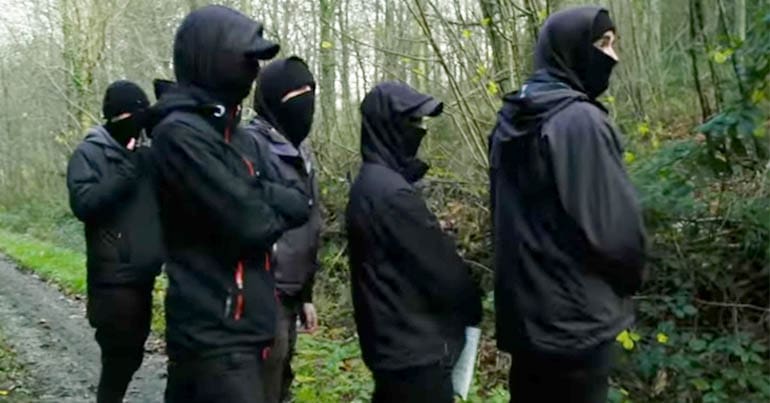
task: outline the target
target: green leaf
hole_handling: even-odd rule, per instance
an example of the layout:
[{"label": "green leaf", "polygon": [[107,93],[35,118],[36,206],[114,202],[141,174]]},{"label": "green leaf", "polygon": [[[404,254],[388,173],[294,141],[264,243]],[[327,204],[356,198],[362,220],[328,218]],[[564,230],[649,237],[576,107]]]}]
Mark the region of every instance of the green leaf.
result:
[{"label": "green leaf", "polygon": [[700,339],[694,339],[689,342],[689,346],[692,350],[696,352],[700,352],[706,349],[707,345],[707,344],[704,340]]},{"label": "green leaf", "polygon": [[690,304],[687,305],[683,307],[683,311],[686,315],[691,316],[693,316],[697,314],[698,312],[697,308],[692,305],[688,305]]},{"label": "green leaf", "polygon": [[729,48],[728,49],[716,50],[712,53],[712,59],[718,64],[723,64],[734,54],[734,50]]},{"label": "green leaf", "polygon": [[332,49],[334,46],[332,42],[326,41],[322,41],[321,44],[321,48],[324,49]]},{"label": "green leaf", "polygon": [[470,39],[472,35],[472,33],[469,29],[465,29],[464,31],[463,29],[462,36],[466,39]]},{"label": "green leaf", "polygon": [[620,343],[625,350],[630,351],[634,349],[635,343],[631,334],[628,330],[625,330],[616,337],[616,341]]},{"label": "green leaf", "polygon": [[637,127],[637,131],[642,137],[646,136],[651,133],[650,132],[650,127],[648,122],[641,122]]},{"label": "green leaf", "polygon": [[710,386],[708,382],[702,379],[698,378],[691,381],[694,387],[695,386],[698,391],[702,392],[706,391],[710,389]]},{"label": "green leaf", "polygon": [[497,83],[493,81],[489,81],[486,87],[488,93],[493,96],[498,94],[500,91],[499,87]]}]

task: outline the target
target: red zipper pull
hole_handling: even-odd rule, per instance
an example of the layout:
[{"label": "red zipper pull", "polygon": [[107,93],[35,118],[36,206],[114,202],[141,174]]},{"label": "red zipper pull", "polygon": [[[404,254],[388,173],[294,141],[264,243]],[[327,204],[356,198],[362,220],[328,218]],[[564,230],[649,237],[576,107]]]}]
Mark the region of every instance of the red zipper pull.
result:
[{"label": "red zipper pull", "polygon": [[242,261],[239,261],[236,268],[235,275],[235,281],[237,289],[236,303],[235,305],[234,316],[235,320],[240,320],[242,316],[245,304],[243,292],[244,282],[244,265]]}]

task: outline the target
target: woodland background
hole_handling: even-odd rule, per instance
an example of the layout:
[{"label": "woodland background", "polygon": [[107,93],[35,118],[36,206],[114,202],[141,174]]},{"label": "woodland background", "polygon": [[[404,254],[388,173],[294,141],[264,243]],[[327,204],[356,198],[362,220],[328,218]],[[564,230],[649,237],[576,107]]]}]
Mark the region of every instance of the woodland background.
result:
[{"label": "woodland background", "polygon": [[[770,205],[768,135],[770,52],[770,0],[604,0],[618,26],[620,63],[605,102],[626,137],[626,161],[642,196],[651,244],[651,279],[638,298],[638,326],[618,336],[624,351],[621,365],[612,379],[612,402],[770,402]],[[366,398],[372,383],[358,358],[348,287],[347,257],[341,216],[349,182],[358,165],[359,103],[366,91],[380,80],[400,79],[447,102],[447,113],[433,124],[422,155],[434,166],[424,184],[432,208],[458,241],[479,282],[487,289],[484,347],[473,401],[507,401],[503,386],[510,358],[496,352],[493,337],[486,142],[503,95],[517,88],[531,71],[533,45],[540,25],[552,11],[584,2],[565,0],[246,0],[222,2],[266,22],[266,35],[282,43],[282,54],[306,57],[318,80],[319,104],[312,140],[319,160],[327,226],[316,300],[325,328],[316,338],[302,338],[296,394],[298,401],[345,401]],[[100,100],[107,83],[120,78],[135,80],[151,94],[153,78],[172,78],[171,47],[175,28],[186,13],[206,2],[173,0],[0,0],[0,201],[0,228],[27,234],[76,251],[84,250],[82,228],[68,210],[65,183],[66,161],[88,127],[100,121]]]}]

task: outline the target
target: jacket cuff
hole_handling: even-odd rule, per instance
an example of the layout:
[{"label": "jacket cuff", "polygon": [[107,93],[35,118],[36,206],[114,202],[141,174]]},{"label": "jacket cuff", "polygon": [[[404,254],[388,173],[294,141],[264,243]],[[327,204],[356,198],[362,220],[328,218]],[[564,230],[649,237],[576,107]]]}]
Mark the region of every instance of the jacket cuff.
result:
[{"label": "jacket cuff", "polygon": [[300,302],[305,303],[313,303],[313,294],[314,278],[311,278],[305,285],[301,291],[299,296]]}]

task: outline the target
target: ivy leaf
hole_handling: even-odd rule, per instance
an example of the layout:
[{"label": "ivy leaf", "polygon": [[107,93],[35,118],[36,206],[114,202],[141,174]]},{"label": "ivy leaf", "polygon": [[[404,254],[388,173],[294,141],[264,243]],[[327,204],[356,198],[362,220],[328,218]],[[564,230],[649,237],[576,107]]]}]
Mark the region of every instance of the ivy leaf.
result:
[{"label": "ivy leaf", "polygon": [[462,36],[466,39],[470,39],[472,35],[472,33],[469,29],[465,29],[464,31],[463,29]]},{"label": "ivy leaf", "polygon": [[692,305],[686,305],[683,309],[683,311],[686,315],[691,316],[693,316],[697,314],[698,312],[697,308]]},{"label": "ivy leaf", "polygon": [[322,41],[321,44],[321,48],[324,49],[332,49],[334,45],[331,42],[327,41]]},{"label": "ivy leaf", "polygon": [[669,340],[669,336],[662,332],[661,332],[657,334],[656,338],[659,344],[667,344]]},{"label": "ivy leaf", "polygon": [[692,350],[696,352],[700,352],[706,349],[707,345],[707,344],[704,340],[698,339],[694,339],[690,341],[689,346]]},{"label": "ivy leaf", "polygon": [[487,17],[482,19],[481,24],[483,27],[487,27],[491,25],[491,18]]}]

